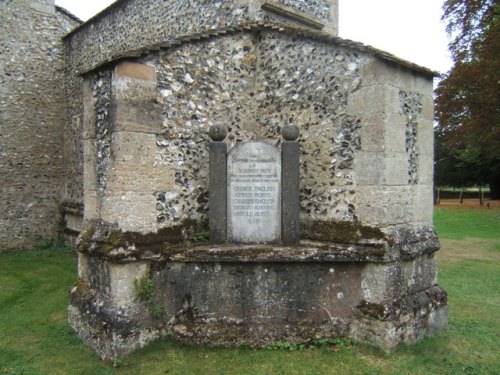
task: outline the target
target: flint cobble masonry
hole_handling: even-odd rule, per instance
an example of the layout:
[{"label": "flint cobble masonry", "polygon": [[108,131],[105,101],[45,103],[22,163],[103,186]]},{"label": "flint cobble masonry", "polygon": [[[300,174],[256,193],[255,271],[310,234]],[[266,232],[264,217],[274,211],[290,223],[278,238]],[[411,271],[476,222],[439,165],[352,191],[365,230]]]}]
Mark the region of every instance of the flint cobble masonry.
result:
[{"label": "flint cobble masonry", "polygon": [[0,6],[0,177],[0,250],[26,248],[44,239],[55,238],[60,230],[59,219],[59,204],[63,198],[64,170],[63,150],[64,146],[63,129],[67,119],[64,90],[66,50],[61,38],[80,22],[50,1],[21,1],[1,1]]},{"label": "flint cobble masonry", "polygon": [[[278,340],[301,342],[327,337],[352,337],[390,350],[401,343],[412,343],[445,327],[447,316],[446,294],[437,284],[437,266],[432,254],[440,247],[432,223],[433,100],[431,71],[372,48],[337,37],[338,1],[250,0],[226,1],[155,1],[121,0],[65,36],[63,45],[44,50],[57,67],[57,89],[46,85],[44,99],[57,98],[43,106],[19,97],[30,108],[47,108],[55,120],[39,117],[41,125],[53,130],[40,132],[49,164],[39,170],[54,171],[47,191],[34,188],[47,206],[33,204],[56,229],[59,204],[69,236],[78,235],[78,280],[70,295],[69,320],[79,336],[105,359],[114,360],[167,334],[186,342],[228,346],[244,344],[262,346]],[[210,129],[215,127],[228,136],[216,141],[229,151],[246,141],[260,141],[281,149],[283,129],[297,126],[300,229],[292,244],[280,243],[233,243],[208,244],[210,203],[209,166]],[[66,20],[62,28],[79,23],[51,1],[20,2],[33,21],[43,17]],[[27,83],[30,70],[12,69],[12,62],[2,61],[6,79]],[[2,145],[2,166],[22,165],[13,158],[21,153]],[[142,279],[154,286],[148,301],[138,298],[136,288]],[[15,213],[28,201],[23,194],[22,204],[9,206],[5,222],[12,226]],[[38,223],[21,229],[39,239],[47,235]],[[9,169],[21,181],[34,181],[34,177]],[[2,2],[3,17],[14,5]]]}]

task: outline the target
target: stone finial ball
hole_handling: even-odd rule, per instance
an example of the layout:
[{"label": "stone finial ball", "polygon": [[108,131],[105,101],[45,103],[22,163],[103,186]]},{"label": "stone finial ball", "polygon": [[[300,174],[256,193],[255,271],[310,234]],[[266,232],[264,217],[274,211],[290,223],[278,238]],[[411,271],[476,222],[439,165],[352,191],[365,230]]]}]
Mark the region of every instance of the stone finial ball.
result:
[{"label": "stone finial ball", "polygon": [[295,141],[299,137],[300,133],[298,126],[294,125],[287,125],[285,126],[284,126],[281,132],[282,135],[285,140],[290,141]]},{"label": "stone finial ball", "polygon": [[209,131],[209,135],[212,140],[215,141],[222,141],[226,138],[227,134],[227,130],[226,130],[225,126],[218,124],[210,127]]}]

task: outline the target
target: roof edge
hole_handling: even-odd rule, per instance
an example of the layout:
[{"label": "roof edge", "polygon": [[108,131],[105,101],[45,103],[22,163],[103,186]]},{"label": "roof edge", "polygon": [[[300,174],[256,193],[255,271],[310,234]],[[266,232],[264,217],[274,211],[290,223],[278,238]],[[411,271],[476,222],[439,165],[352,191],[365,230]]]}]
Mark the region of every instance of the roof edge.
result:
[{"label": "roof edge", "polygon": [[128,58],[136,58],[162,50],[166,50],[184,44],[221,35],[238,32],[259,31],[265,30],[274,31],[290,34],[327,43],[334,43],[349,48],[353,48],[370,54],[383,60],[391,62],[421,73],[432,78],[441,76],[441,73],[400,58],[392,54],[365,44],[336,36],[332,36],[318,31],[313,31],[298,27],[290,26],[289,24],[267,23],[261,23],[257,22],[253,25],[245,24],[239,25],[235,27],[217,28],[207,30],[201,34],[192,34],[170,39],[158,44],[150,45],[137,49],[127,51],[116,54],[107,59],[96,64],[92,67],[76,73],[79,75],[84,75],[106,65]]},{"label": "roof edge", "polygon": [[85,22],[83,21],[72,13],[66,9],[60,6],[56,5],[55,7],[57,11],[59,11],[80,24],[78,27]]},{"label": "roof edge", "polygon": [[104,16],[108,13],[113,9],[117,7],[123,5],[121,4],[130,1],[128,0],[116,0],[116,1],[112,3],[107,7],[102,10],[90,18],[86,21],[85,22],[81,21],[82,23],[69,32],[67,34],[63,36],[63,40],[69,37],[81,29],[91,24],[98,19]]}]

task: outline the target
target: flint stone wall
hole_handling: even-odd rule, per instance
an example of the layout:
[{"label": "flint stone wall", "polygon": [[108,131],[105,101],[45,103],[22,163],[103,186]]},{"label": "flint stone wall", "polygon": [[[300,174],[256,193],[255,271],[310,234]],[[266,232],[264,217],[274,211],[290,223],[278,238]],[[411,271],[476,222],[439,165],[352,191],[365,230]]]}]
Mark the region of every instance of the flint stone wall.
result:
[{"label": "flint stone wall", "polygon": [[62,228],[60,210],[60,204],[63,197],[64,171],[63,164],[63,130],[67,119],[64,73],[66,53],[61,37],[80,23],[63,10],[54,6],[54,1],[49,0],[39,1],[18,0],[0,2],[0,131],[0,209],[0,250],[27,248],[41,240],[56,238]]},{"label": "flint stone wall", "polygon": [[[87,216],[116,222],[122,229],[147,233],[178,225],[186,220],[202,220],[208,209],[208,128],[214,124],[224,124],[228,130],[227,142],[230,149],[240,142],[256,138],[280,145],[280,130],[286,124],[297,124],[301,130],[300,186],[301,220],[307,225],[317,221],[350,222],[379,227],[390,233],[406,227],[432,232],[432,184],[433,128],[432,78],[382,60],[372,55],[329,42],[268,30],[240,32],[182,45],[163,52],[153,53],[133,63],[121,63],[113,72],[105,70],[87,75],[87,139],[89,163],[87,183],[88,197],[98,197],[105,209]],[[136,70],[147,70],[149,75],[136,77],[133,72],[118,72],[128,64]],[[129,186],[105,185],[111,172]],[[143,160],[150,172],[139,171],[136,166]],[[134,147],[138,148],[139,157],[131,160],[129,154]],[[88,213],[97,205],[89,200]],[[152,170],[158,170],[158,179]]]},{"label": "flint stone wall", "polygon": [[324,32],[330,35],[337,35],[337,0],[285,0],[273,1],[251,0],[217,0],[213,1],[201,0],[166,1],[157,2],[140,0],[122,0],[115,3],[66,37],[66,41],[71,48],[74,72],[84,73],[103,63],[134,50],[148,46],[170,48],[170,43],[197,35],[202,36],[212,30],[232,28],[264,22],[295,24],[293,20],[284,17],[278,18],[273,14],[260,9],[265,2],[291,9],[298,14],[319,19],[325,23]]},{"label": "flint stone wall", "polygon": [[64,37],[68,53],[68,67],[66,71],[68,110],[67,120],[65,124],[64,165],[65,180],[64,192],[65,200],[74,204],[82,203],[84,194],[83,147],[82,139],[83,131],[83,82],[80,75],[120,57],[136,57],[141,55],[146,47],[156,50],[178,44],[183,40],[225,33],[232,28],[243,27],[258,23],[287,24],[297,24],[297,22],[285,17],[264,11],[260,8],[266,3],[277,5],[295,13],[321,21],[325,26],[322,31],[331,35],[337,35],[338,7],[337,0],[317,0],[304,2],[295,0],[279,1],[245,0],[232,1],[227,0],[207,1],[202,0],[162,1],[122,0],[115,3],[80,27]]},{"label": "flint stone wall", "polygon": [[[414,70],[378,56],[372,51],[311,33],[289,33],[260,26],[193,41],[96,70],[84,75],[85,213],[87,228],[79,240],[81,284],[71,294],[70,321],[82,338],[108,360],[126,354],[150,340],[168,334],[185,341],[223,345],[264,345],[280,338],[299,343],[315,337],[348,336],[370,342],[388,350],[403,342],[410,343],[442,329],[446,323],[446,293],[436,285],[437,268],[432,254],[440,247],[432,226],[432,76],[427,70]],[[300,128],[300,189],[302,240],[296,247],[244,245],[198,246],[208,208],[208,129],[215,124],[226,125],[228,149],[255,138],[280,147],[282,126],[292,123]],[[140,265],[154,286],[154,305],[145,305],[133,298],[135,267]],[[118,285],[112,279],[127,274]],[[272,311],[288,312],[286,318]],[[103,321],[108,328],[105,332],[99,327]]]},{"label": "flint stone wall", "polygon": [[[79,238],[79,284],[72,290],[69,320],[80,336],[107,360],[123,356],[159,336],[170,335],[187,342],[221,345],[263,345],[278,340],[302,342],[317,338],[348,335],[390,350],[402,342],[411,343],[444,327],[447,315],[446,294],[437,284],[433,253],[440,247],[432,226],[432,189],[433,129],[432,72],[373,49],[320,32],[309,31],[275,13],[259,18],[260,3],[247,1],[203,3],[207,16],[200,20],[184,7],[195,2],[175,3],[180,32],[165,36],[163,28],[149,29],[155,22],[145,23],[146,34],[133,33],[139,15],[156,18],[151,6],[160,13],[174,4],[122,1],[65,39],[72,50],[70,68],[83,74],[74,87],[81,89],[83,101],[69,107],[83,113],[85,228]],[[246,141],[259,140],[281,148],[281,129],[289,123],[300,127],[300,200],[301,242],[294,246],[245,244],[203,245],[207,238],[209,129],[213,124],[227,127],[226,143],[229,150]],[[143,279],[153,287],[153,297],[141,301],[135,286]],[[277,1],[289,9],[299,6],[299,2]],[[117,26],[121,16],[129,14],[123,30]],[[329,2],[300,2],[304,8]]]}]

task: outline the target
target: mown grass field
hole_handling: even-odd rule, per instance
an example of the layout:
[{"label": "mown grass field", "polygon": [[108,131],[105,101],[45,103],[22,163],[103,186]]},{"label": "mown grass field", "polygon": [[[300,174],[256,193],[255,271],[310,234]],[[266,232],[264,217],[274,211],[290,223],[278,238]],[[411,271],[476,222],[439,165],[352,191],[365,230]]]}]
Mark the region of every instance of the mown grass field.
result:
[{"label": "mown grass field", "polygon": [[440,265],[440,284],[448,291],[450,308],[449,325],[443,333],[425,340],[412,347],[402,347],[389,355],[369,346],[358,344],[346,347],[313,348],[300,351],[256,350],[247,348],[219,349],[181,345],[169,340],[161,340],[114,364],[102,363],[95,354],[78,340],[66,322],[67,293],[76,279],[76,257],[69,249],[54,247],[23,252],[0,254],[0,374],[205,374],[454,374],[500,374],[500,210],[471,210],[435,209],[436,228],[442,240],[442,248],[437,255]]}]

